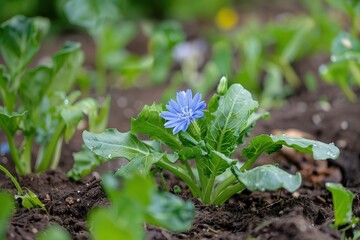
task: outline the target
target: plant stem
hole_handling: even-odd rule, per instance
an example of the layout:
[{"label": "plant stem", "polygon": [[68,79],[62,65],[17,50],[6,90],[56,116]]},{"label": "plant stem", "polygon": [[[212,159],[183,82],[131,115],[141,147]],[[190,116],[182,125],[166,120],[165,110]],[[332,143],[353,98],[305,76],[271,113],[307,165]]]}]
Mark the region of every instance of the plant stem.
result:
[{"label": "plant stem", "polygon": [[358,65],[354,62],[356,61],[350,61],[350,69],[355,81],[358,86],[360,86],[360,73]]},{"label": "plant stem", "polygon": [[63,137],[61,137],[58,141],[56,145],[55,149],[51,163],[50,169],[54,170],[55,169],[59,166],[58,165],[60,158],[61,150],[63,141]]},{"label": "plant stem", "polygon": [[44,171],[48,169],[51,165],[51,161],[52,161],[54,154],[55,149],[56,151],[56,147],[58,144],[59,138],[61,138],[61,134],[62,134],[65,127],[65,123],[61,122],[56,129],[50,141],[46,144],[42,145],[39,151],[40,153],[38,156],[37,162],[36,163],[36,167],[35,171],[38,172]]},{"label": "plant stem", "polygon": [[18,151],[15,144],[13,136],[5,132],[9,145],[9,147],[12,159],[15,165],[17,171],[19,175],[24,175],[25,173],[24,167],[21,163],[19,157]]},{"label": "plant stem", "polygon": [[189,174],[193,181],[193,182],[197,182],[191,167],[188,161],[189,160],[182,160],[182,162],[185,166]]},{"label": "plant stem", "polygon": [[23,192],[21,187],[19,183],[13,175],[4,167],[0,164],[0,170],[2,171],[8,176],[15,186],[17,190],[19,195],[23,195]]},{"label": "plant stem", "polygon": [[213,188],[216,176],[213,174],[208,180],[207,184],[202,197],[203,198],[202,200],[204,204],[211,204],[212,202],[211,195],[213,191]]},{"label": "plant stem", "polygon": [[32,148],[33,138],[32,136],[25,136],[23,148],[23,151],[20,157],[20,161],[24,167],[25,169],[25,174],[27,174],[31,172],[31,152]]},{"label": "plant stem", "polygon": [[189,175],[182,169],[174,165],[169,163],[162,159],[158,162],[157,163],[158,166],[171,172],[175,175],[180,178],[187,184],[191,191],[194,197],[200,197],[201,193],[199,188]]},{"label": "plant stem", "polygon": [[227,188],[218,195],[213,202],[213,204],[220,205],[225,203],[230,197],[239,192],[244,190],[246,188],[245,185],[240,182],[237,183]]}]

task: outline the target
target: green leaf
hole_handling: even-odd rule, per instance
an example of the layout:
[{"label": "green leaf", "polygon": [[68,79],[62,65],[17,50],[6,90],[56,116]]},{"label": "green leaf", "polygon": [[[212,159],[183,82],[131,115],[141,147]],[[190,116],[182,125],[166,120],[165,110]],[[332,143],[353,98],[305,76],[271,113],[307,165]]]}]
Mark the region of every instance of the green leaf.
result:
[{"label": "green leaf", "polygon": [[348,224],[352,222],[352,208],[353,200],[355,196],[352,192],[343,187],[342,185],[334,183],[326,183],[326,188],[331,192],[333,199],[334,208],[335,220],[335,226],[338,227]]},{"label": "green leaf", "polygon": [[334,159],[338,158],[339,154],[339,149],[332,143],[328,144],[313,140],[301,138],[288,137],[283,134],[274,136],[272,135],[260,135],[253,138],[249,143],[248,147],[244,148],[242,152],[242,156],[248,159],[252,158],[259,155],[264,152],[270,154],[279,150],[280,150],[283,145],[294,149],[300,152],[305,153],[310,153],[315,160]]},{"label": "green leaf", "polygon": [[269,117],[269,113],[267,112],[261,113],[257,113],[253,112],[249,117],[247,120],[247,122],[240,131],[239,137],[238,140],[238,144],[242,144],[244,143],[243,140],[244,138],[249,136],[253,129],[257,121],[261,119],[265,119]]},{"label": "green leaf", "polygon": [[15,209],[15,206],[13,198],[11,195],[3,192],[0,192],[0,206],[1,204],[0,213],[0,239],[5,239],[5,237],[8,227],[8,222],[10,219]]},{"label": "green leaf", "polygon": [[40,208],[46,212],[48,212],[47,211],[44,205],[39,199],[35,193],[28,189],[27,188],[27,193],[23,195],[17,195],[14,197],[19,198],[23,201],[21,203],[23,207],[27,208],[28,209],[36,208]]},{"label": "green leaf", "polygon": [[26,113],[27,112],[19,113],[15,112],[11,113],[8,113],[4,108],[0,108],[0,128],[1,128],[8,134],[12,136],[13,136],[18,129],[23,118]]},{"label": "green leaf", "polygon": [[46,229],[46,230],[38,234],[36,237],[37,240],[46,240],[50,239],[57,240],[71,240],[72,238],[68,231],[67,231],[62,227],[56,224],[52,225]]},{"label": "green leaf", "polygon": [[134,117],[131,121],[131,132],[134,134],[139,133],[148,135],[152,139],[161,141],[171,148],[175,150],[180,149],[182,145],[180,141],[177,136],[173,135],[172,130],[164,127],[165,121],[160,115],[163,110],[161,105],[154,104],[150,106],[146,105],[144,107],[135,120]]},{"label": "green leaf", "polygon": [[115,129],[106,129],[103,133],[97,134],[86,131],[83,132],[83,139],[86,146],[92,151],[96,154],[104,158],[110,159],[115,158],[125,158],[129,160],[140,154],[141,155],[148,155],[150,151],[149,146],[142,142],[135,136],[129,132],[123,133],[120,132]]},{"label": "green leaf", "polygon": [[239,84],[233,84],[228,90],[225,95],[220,97],[218,109],[213,114],[214,118],[209,126],[209,128],[206,137],[206,141],[209,148],[217,151],[229,157],[234,152],[237,147],[238,139],[242,129],[247,125],[247,121],[254,110],[258,107],[258,103],[252,99],[251,94]]},{"label": "green leaf", "polygon": [[230,168],[232,166],[236,165],[237,161],[229,158],[223,154],[216,151],[212,151],[208,159],[203,159],[207,162],[203,163],[205,171],[204,172],[208,177],[213,176],[217,176],[221,174],[226,171],[226,169]]},{"label": "green leaf", "polygon": [[51,68],[44,66],[40,66],[36,68],[26,72],[21,80],[20,85],[18,91],[22,104],[24,105],[26,109],[34,109],[38,107],[47,91],[50,85],[52,76],[52,72]]},{"label": "green leaf", "polygon": [[64,8],[65,13],[69,21],[74,24],[78,25],[87,29],[91,34],[95,34],[104,23],[106,24],[109,21],[115,20],[119,18],[119,14],[118,9],[114,1],[110,0],[68,0],[65,5]]},{"label": "green leaf", "polygon": [[358,39],[354,38],[348,33],[344,32],[340,32],[336,38],[334,40],[332,44],[332,54],[331,58],[332,62],[337,62],[353,60],[360,62],[360,42]]},{"label": "green leaf", "polygon": [[27,18],[23,16],[16,16],[0,25],[0,50],[9,70],[9,72],[14,81],[12,84],[11,89],[17,89],[19,82],[18,77],[38,51],[40,47],[40,43],[49,28],[49,21],[43,18],[38,17],[36,18]]},{"label": "green leaf", "polygon": [[83,177],[91,173],[94,168],[101,165],[103,163],[107,161],[107,159],[97,155],[93,152],[84,146],[82,146],[82,148],[79,152],[75,153],[73,153],[74,163],[73,167],[72,168],[67,174],[67,176],[75,180],[76,181],[78,181]]},{"label": "green leaf", "polygon": [[183,200],[176,196],[167,192],[155,192],[152,197],[152,201],[146,212],[146,222],[153,225],[166,228],[167,229],[174,232],[181,232],[186,231],[190,229],[195,218],[195,208],[192,202]]},{"label": "green leaf", "polygon": [[[91,234],[94,240],[100,240],[104,239],[111,240],[125,239],[132,240],[138,240],[143,239],[145,235],[143,226],[138,224],[138,225],[133,224],[132,225],[133,221],[127,221],[125,217],[120,218],[114,214],[113,209],[98,208],[91,211],[88,217],[88,221],[91,229]],[[134,209],[133,214],[127,219],[137,218],[136,209]],[[130,208],[134,206],[129,205]]]},{"label": "green leaf", "polygon": [[242,172],[235,166],[231,169],[233,173],[238,180],[245,185],[248,190],[253,191],[264,191],[268,190],[273,191],[283,188],[290,192],[292,192],[299,188],[301,184],[301,176],[299,172],[295,175],[290,174],[273,165],[264,165],[259,167],[254,168],[248,171]]},{"label": "green leaf", "polygon": [[163,158],[164,154],[165,153],[151,153],[147,155],[138,155],[134,157],[131,161],[116,171],[115,175],[127,178],[134,175],[148,175],[150,171],[152,166]]},{"label": "green leaf", "polygon": [[52,58],[52,76],[51,85],[48,91],[52,92],[53,91],[62,91],[66,93],[72,88],[76,77],[77,72],[80,70],[84,59],[84,55],[81,49],[81,44],[76,42],[65,42],[62,47],[61,50],[56,53]]}]

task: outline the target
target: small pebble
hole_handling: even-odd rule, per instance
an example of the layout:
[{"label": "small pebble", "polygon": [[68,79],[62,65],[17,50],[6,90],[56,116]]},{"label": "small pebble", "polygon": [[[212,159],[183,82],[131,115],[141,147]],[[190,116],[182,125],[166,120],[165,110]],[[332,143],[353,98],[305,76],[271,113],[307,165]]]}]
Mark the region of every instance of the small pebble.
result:
[{"label": "small pebble", "polygon": [[298,198],[300,195],[300,193],[296,191],[297,192],[293,192],[292,195],[294,198]]},{"label": "small pebble", "polygon": [[338,141],[337,139],[336,145],[341,148],[345,148],[347,145],[347,141],[343,139],[339,139]]},{"label": "small pebble", "polygon": [[340,128],[343,130],[347,130],[349,126],[349,123],[346,121],[342,121],[340,124]]},{"label": "small pebble", "polygon": [[70,196],[65,199],[65,200],[67,204],[71,205],[75,202],[74,201],[73,197]]},{"label": "small pebble", "polygon": [[316,114],[312,116],[312,120],[315,125],[319,125],[321,123],[322,119],[320,115],[318,114]]},{"label": "small pebble", "polygon": [[123,108],[127,107],[128,103],[128,101],[126,97],[119,97],[116,102],[118,106],[118,107]]},{"label": "small pebble", "polygon": [[38,231],[36,228],[32,228],[32,232],[35,234],[39,232]]}]

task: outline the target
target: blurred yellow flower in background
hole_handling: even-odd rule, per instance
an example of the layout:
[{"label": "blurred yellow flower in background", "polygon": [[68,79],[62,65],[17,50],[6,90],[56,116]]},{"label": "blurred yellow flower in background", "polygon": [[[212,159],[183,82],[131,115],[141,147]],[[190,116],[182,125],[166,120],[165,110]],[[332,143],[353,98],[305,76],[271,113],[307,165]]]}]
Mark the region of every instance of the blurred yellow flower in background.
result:
[{"label": "blurred yellow flower in background", "polygon": [[222,7],[218,12],[215,20],[218,27],[224,30],[229,30],[235,27],[238,21],[238,15],[236,11],[233,8],[229,7]]}]

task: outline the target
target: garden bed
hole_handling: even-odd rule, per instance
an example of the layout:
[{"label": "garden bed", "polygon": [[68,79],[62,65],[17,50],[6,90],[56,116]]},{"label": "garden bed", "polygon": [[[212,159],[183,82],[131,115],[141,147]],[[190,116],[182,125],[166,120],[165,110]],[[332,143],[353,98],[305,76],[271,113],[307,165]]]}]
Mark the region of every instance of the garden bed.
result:
[{"label": "garden bed", "polygon": [[[340,181],[357,195],[354,201],[354,216],[360,216],[360,189],[360,120],[360,108],[358,103],[349,103],[336,87],[320,84],[318,91],[301,93],[289,99],[283,108],[270,110],[270,118],[259,121],[255,128],[254,133],[270,133],[277,129],[285,130],[293,128],[313,136],[318,140],[325,142],[334,142],[341,150],[340,159],[333,161],[329,161],[326,172],[318,170],[316,166],[304,177],[302,187],[292,194],[285,191],[270,192],[244,192],[239,196],[234,197],[223,206],[205,206],[195,199],[192,199],[196,206],[196,220],[189,232],[176,234],[147,225],[148,239],[246,239],[253,236],[259,239],[339,239],[340,235],[330,226],[334,218],[333,214],[331,193],[324,189],[324,181]],[[27,187],[34,191],[44,203],[48,210],[48,214],[39,209],[18,209],[12,218],[7,235],[8,239],[34,239],[35,235],[46,228],[49,224],[57,223],[67,229],[75,239],[88,239],[89,235],[85,221],[87,212],[96,206],[109,204],[98,180],[99,172],[114,170],[121,164],[115,161],[107,164],[80,182],[72,182],[63,173],[72,166],[71,154],[81,146],[82,138],[78,135],[71,143],[65,146],[61,161],[61,170],[51,171],[36,175],[28,175],[19,179],[22,186]],[[121,91],[111,90],[112,107],[109,125],[125,132],[129,127],[129,118],[136,115],[142,106],[157,101],[162,89],[154,87]],[[294,172],[302,169],[288,166],[301,166],[301,162],[295,165],[293,161],[304,161],[304,156],[289,156],[282,152],[262,159],[264,161],[278,162],[287,171]],[[2,177],[0,181],[1,188],[14,189],[10,182]],[[170,187],[177,185],[184,186],[171,175],[167,175]],[[191,199],[190,194],[183,187],[182,198]],[[5,167],[11,167],[8,163]]]}]

